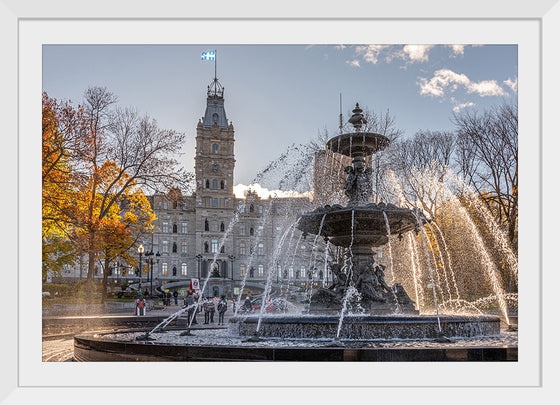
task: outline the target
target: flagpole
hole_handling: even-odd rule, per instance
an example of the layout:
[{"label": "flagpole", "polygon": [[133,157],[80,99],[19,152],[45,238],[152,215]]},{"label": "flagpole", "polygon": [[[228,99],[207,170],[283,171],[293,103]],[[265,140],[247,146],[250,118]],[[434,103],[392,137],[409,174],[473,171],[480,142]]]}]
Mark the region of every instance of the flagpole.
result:
[{"label": "flagpole", "polygon": [[215,61],[215,79],[217,82],[217,50],[214,50],[215,54],[214,63]]}]

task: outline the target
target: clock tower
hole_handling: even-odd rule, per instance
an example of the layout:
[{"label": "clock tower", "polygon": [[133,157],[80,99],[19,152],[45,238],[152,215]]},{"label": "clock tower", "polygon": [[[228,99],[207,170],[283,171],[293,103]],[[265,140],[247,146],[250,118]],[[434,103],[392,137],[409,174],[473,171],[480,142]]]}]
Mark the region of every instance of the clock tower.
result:
[{"label": "clock tower", "polygon": [[197,205],[213,209],[233,209],[233,173],[235,164],[234,149],[234,129],[232,124],[228,122],[224,106],[224,89],[216,77],[208,87],[206,112],[197,126],[195,165]]},{"label": "clock tower", "polygon": [[221,290],[220,285],[231,282],[231,259],[234,245],[233,238],[225,238],[227,229],[232,220],[236,202],[233,192],[233,175],[235,163],[234,150],[234,126],[228,122],[224,106],[224,89],[216,77],[208,87],[207,96],[207,103],[205,113],[197,125],[195,164],[196,188],[196,245],[199,273],[203,280],[212,273],[210,294],[214,294],[214,288]]}]

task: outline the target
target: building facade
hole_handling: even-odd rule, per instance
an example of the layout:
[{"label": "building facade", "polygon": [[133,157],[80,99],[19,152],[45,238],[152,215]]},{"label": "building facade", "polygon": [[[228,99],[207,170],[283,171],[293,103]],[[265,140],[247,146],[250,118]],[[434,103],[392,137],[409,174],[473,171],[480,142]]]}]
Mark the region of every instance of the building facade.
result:
[{"label": "building facade", "polygon": [[[143,265],[143,285],[147,287],[151,274],[152,288],[186,291],[194,277],[200,280],[201,288],[206,281],[205,296],[238,295],[242,285],[246,291],[259,292],[263,289],[270,271],[274,267],[270,280],[276,288],[292,286],[304,286],[309,283],[309,270],[312,253],[318,257],[318,252],[312,252],[312,241],[301,239],[301,233],[293,227],[299,213],[312,208],[309,198],[276,198],[262,199],[255,193],[249,191],[244,198],[236,198],[233,191],[233,184],[235,164],[235,133],[233,124],[226,117],[223,86],[215,79],[208,89],[205,113],[196,126],[195,178],[196,189],[193,195],[184,196],[176,189],[166,194],[154,195],[149,198],[156,217],[152,234],[144,238],[143,243],[146,252],[153,253]],[[113,282],[118,280],[138,281],[134,268],[115,270],[109,278]],[[315,279],[326,280],[326,275],[321,269],[314,272]]]},{"label": "building facade", "polygon": [[[235,133],[233,124],[227,120],[223,88],[216,78],[208,88],[205,113],[196,126],[195,178],[196,186],[193,195],[184,195],[176,188],[165,194],[158,194],[148,197],[156,217],[152,233],[144,237],[142,241],[145,251],[142,262],[142,290],[151,288],[154,293],[166,290],[177,290],[183,295],[189,287],[192,279],[198,279],[207,296],[237,296],[243,288],[243,294],[262,292],[268,280],[276,290],[305,290],[310,284],[327,286],[333,278],[325,262],[342,254],[314,236],[304,238],[294,225],[299,214],[313,208],[310,199],[303,197],[277,198],[262,199],[254,192],[248,191],[244,198],[236,198],[233,189],[235,162]],[[346,159],[335,159],[323,150],[315,155],[315,172],[316,204],[321,205],[342,188]],[[108,278],[112,284],[137,283],[140,279],[136,267],[125,267],[116,262]],[[86,278],[87,259],[66,270],[62,276],[68,281]],[[94,279],[102,278],[103,270],[98,266]]]}]

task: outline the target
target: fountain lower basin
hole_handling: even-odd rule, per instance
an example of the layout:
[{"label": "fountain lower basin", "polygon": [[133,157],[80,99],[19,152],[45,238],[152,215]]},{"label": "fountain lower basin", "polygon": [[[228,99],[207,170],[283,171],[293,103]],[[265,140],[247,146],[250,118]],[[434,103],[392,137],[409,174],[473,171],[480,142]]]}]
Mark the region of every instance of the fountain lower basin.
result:
[{"label": "fountain lower basin", "polygon": [[[437,339],[439,334],[438,319],[434,316],[414,315],[390,315],[385,316],[371,315],[346,315],[340,331],[339,338],[344,339],[375,340],[408,339],[422,340],[427,339]],[[259,337],[301,339],[331,339],[336,336],[340,318],[340,315],[319,315],[287,316],[268,316],[262,319],[258,333]],[[468,338],[484,336],[494,336],[500,334],[500,318],[491,316],[440,316],[441,333],[450,338]],[[258,321],[258,316],[235,317],[230,320],[229,329],[230,334],[234,336],[252,336],[256,334]]]}]

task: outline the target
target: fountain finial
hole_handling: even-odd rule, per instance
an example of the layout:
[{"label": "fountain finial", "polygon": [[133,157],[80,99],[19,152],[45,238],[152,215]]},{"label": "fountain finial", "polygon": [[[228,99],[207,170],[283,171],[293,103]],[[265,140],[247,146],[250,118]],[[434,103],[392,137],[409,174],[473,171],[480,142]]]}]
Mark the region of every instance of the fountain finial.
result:
[{"label": "fountain finial", "polygon": [[349,123],[353,125],[356,130],[356,131],[360,131],[362,125],[366,124],[367,122],[365,118],[362,113],[364,111],[360,108],[358,103],[356,103],[356,107],[352,110],[353,114],[348,121]]}]

